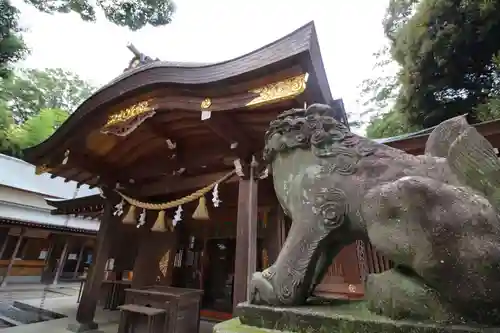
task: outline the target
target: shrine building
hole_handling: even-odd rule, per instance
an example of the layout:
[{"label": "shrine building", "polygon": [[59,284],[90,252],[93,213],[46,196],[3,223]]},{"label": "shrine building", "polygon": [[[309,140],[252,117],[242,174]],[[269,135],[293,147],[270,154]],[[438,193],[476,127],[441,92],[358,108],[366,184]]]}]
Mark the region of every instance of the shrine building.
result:
[{"label": "shrine building", "polygon": [[[265,134],[270,122],[285,110],[315,103],[329,104],[335,111],[337,120],[348,124],[342,100],[333,98],[324,68],[314,23],[310,22],[280,39],[238,58],[215,64],[176,63],[151,59],[132,48],[135,55],[125,72],[97,91],[77,108],[64,124],[47,140],[25,151],[25,159],[36,166],[38,172],[99,189],[101,194],[49,203],[54,207],[53,214],[98,217],[101,221],[95,244],[95,255],[85,283],[77,314],[79,330],[95,328],[94,317],[96,306],[101,305],[111,310],[154,312],[142,310],[146,305],[161,310],[166,299],[184,304],[197,304],[188,310],[207,318],[223,320],[231,317],[234,307],[248,298],[248,282],[253,272],[264,269],[274,262],[285,240],[290,225],[275,197],[271,176],[261,159]],[[383,271],[391,265],[367,244],[357,242],[343,250],[335,260],[317,293],[327,297],[358,298],[363,296],[361,261],[368,260],[370,272]],[[195,317],[185,316],[177,324],[187,332]]]}]

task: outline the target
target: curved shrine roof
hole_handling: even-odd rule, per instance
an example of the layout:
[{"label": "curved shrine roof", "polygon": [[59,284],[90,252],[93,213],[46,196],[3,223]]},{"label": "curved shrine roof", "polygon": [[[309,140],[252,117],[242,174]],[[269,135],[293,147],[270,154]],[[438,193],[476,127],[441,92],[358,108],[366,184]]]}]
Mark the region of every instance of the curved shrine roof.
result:
[{"label": "curved shrine roof", "polygon": [[[210,179],[233,168],[233,160],[248,161],[252,155],[259,155],[264,143],[264,134],[271,120],[284,110],[317,102],[341,106],[341,102],[333,100],[325,73],[313,21],[284,37],[238,58],[214,64],[200,64],[154,61],[128,70],[100,89],[84,102],[52,136],[37,146],[25,150],[25,160],[39,166],[39,171],[95,186],[119,184],[135,194],[138,187],[151,186],[150,191],[140,193],[147,196],[187,190],[188,186],[176,186],[180,183],[196,187],[200,184],[206,185],[206,179],[197,183],[193,177],[208,174]],[[339,119],[345,120],[344,107],[338,107]]]}]

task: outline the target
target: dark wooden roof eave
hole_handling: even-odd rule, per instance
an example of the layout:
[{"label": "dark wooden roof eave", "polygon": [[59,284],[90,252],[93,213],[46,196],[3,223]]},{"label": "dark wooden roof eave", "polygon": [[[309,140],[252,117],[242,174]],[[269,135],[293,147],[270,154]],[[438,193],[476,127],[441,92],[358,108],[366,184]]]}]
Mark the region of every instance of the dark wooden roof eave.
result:
[{"label": "dark wooden roof eave", "polygon": [[30,228],[40,229],[57,232],[66,232],[85,235],[90,236],[94,236],[97,234],[97,230],[91,230],[80,228],[76,228],[63,226],[51,225],[41,224],[33,222],[27,222],[18,220],[6,219],[0,219],[0,223],[11,226],[20,226]]},{"label": "dark wooden roof eave", "polygon": [[51,214],[56,215],[78,214],[81,215],[86,211],[93,213],[99,212],[103,209],[104,201],[105,199],[98,194],[94,195],[72,199],[60,200],[49,199],[45,199],[46,203],[56,209],[51,210]]},{"label": "dark wooden roof eave", "polygon": [[38,145],[24,150],[25,160],[36,165],[40,164],[39,160],[48,154],[54,147],[58,147],[77,126],[96,109],[105,109],[104,105],[111,105],[116,99],[153,85],[160,84],[167,84],[204,85],[212,83],[220,84],[223,80],[233,80],[239,76],[248,75],[252,72],[261,72],[263,68],[294,57],[298,57],[303,61],[308,60],[308,70],[312,71],[322,89],[321,93],[326,100],[331,100],[331,94],[326,80],[326,76],[321,59],[314,23],[310,22],[284,37],[259,49],[238,58],[217,64],[194,67],[173,67],[161,62],[152,63],[123,74],[116,80],[99,90],[83,103],[53,135]]},{"label": "dark wooden roof eave", "polygon": [[[423,154],[425,150],[425,146],[429,135],[428,133],[424,134],[418,135],[392,141],[385,142],[384,144],[413,154]],[[478,131],[483,136],[488,139],[493,136],[496,136],[500,134],[500,119],[495,119],[497,120],[488,121],[476,124],[473,125]],[[492,143],[494,146],[496,145]]]}]

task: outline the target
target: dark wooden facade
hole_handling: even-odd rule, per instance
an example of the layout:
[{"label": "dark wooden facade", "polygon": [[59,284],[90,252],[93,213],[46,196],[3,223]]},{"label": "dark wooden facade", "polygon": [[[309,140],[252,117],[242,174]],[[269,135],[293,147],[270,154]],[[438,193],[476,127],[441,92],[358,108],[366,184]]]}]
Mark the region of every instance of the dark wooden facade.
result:
[{"label": "dark wooden facade", "polygon": [[78,280],[88,266],[92,251],[95,233],[80,229],[59,227],[52,227],[35,223],[19,223],[19,221],[0,220],[0,274],[1,286],[13,283],[37,283],[56,284],[60,281],[73,281]]}]

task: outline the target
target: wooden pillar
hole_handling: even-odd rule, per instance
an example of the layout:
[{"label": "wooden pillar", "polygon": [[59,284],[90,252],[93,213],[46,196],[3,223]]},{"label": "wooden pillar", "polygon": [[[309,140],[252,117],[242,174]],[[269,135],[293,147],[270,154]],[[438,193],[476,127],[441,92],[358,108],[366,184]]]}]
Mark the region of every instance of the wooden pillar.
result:
[{"label": "wooden pillar", "polygon": [[7,283],[7,279],[12,269],[14,262],[19,250],[21,244],[25,233],[25,229],[23,228],[22,228],[14,250],[11,257],[8,265],[3,277],[2,283],[1,283],[0,287],[5,287]]},{"label": "wooden pillar", "polygon": [[250,281],[252,274],[256,271],[257,249],[257,209],[258,204],[257,200],[258,186],[258,182],[254,179],[252,170],[251,172],[250,179],[241,179],[239,183],[238,204],[236,234],[235,275],[233,289],[233,310],[240,303],[246,301],[249,294]]},{"label": "wooden pillar", "polygon": [[129,263],[131,259],[130,257],[135,258],[136,239],[138,236],[139,230],[135,228],[131,229],[132,228],[125,229],[125,225],[121,224],[116,228],[113,237],[114,237],[110,253],[110,257],[114,259],[113,271],[114,279],[119,280],[123,279],[123,272],[126,268],[130,269]]},{"label": "wooden pillar", "polygon": [[68,238],[66,241],[64,246],[59,260],[54,278],[52,282],[52,285],[57,285],[60,277],[64,268],[68,254],[71,238]]},{"label": "wooden pillar", "polygon": [[56,264],[56,260],[54,260],[55,246],[56,248],[58,238],[56,234],[50,234],[49,239],[49,247],[44,262],[44,266],[41,279],[41,282],[45,284],[49,284],[52,282],[53,278],[53,273],[54,265]]},{"label": "wooden pillar", "polygon": [[73,273],[73,279],[76,279],[78,275],[79,267],[80,267],[83,256],[84,251],[85,247],[85,241],[81,246],[77,260],[76,266],[75,269]]},{"label": "wooden pillar", "polygon": [[9,234],[10,228],[1,228],[0,231],[0,260],[2,259],[3,255],[5,252],[9,238]]},{"label": "wooden pillar", "polygon": [[120,222],[120,217],[113,216],[113,208],[114,200],[110,200],[113,193],[106,193],[106,201],[96,241],[96,245],[94,249],[94,256],[90,270],[86,280],[84,288],[76,316],[77,323],[68,325],[68,329],[75,332],[82,332],[97,329],[98,325],[94,321],[95,312],[98,301],[100,295],[101,285],[104,278],[104,269],[110,253],[112,236],[115,229]]}]

